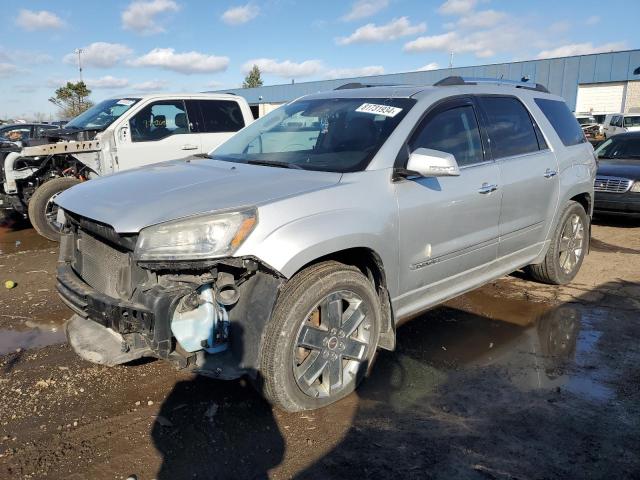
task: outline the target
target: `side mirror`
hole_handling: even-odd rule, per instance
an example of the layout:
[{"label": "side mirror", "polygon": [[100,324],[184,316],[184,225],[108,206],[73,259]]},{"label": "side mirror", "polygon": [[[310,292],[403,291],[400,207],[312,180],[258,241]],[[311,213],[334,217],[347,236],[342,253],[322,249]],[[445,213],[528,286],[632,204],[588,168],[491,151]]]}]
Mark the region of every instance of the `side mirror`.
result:
[{"label": "side mirror", "polygon": [[431,149],[423,148],[418,148],[410,154],[407,166],[407,171],[415,172],[424,177],[459,176],[460,174],[459,168],[454,155],[449,153]]}]

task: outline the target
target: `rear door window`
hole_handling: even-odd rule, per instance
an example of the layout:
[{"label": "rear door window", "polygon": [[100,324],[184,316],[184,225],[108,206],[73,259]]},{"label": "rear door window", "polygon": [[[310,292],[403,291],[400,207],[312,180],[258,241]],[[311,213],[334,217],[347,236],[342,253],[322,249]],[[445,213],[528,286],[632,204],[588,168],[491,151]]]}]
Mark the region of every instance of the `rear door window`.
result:
[{"label": "rear door window", "polygon": [[[542,98],[536,98],[535,102],[543,113],[556,132],[562,142],[566,146],[570,146],[585,142],[587,141],[581,128],[578,122],[567,106],[565,102],[561,101]],[[610,122],[613,124],[614,117]]]},{"label": "rear door window", "polygon": [[494,158],[501,158],[526,154],[538,151],[540,149],[532,120],[524,105],[516,97],[491,96],[493,97],[480,97],[480,102],[487,118],[487,132],[490,138],[492,154]]},{"label": "rear door window", "polygon": [[198,131],[200,133],[235,132],[239,130],[245,126],[243,114],[238,103],[234,101],[226,100],[197,100],[200,106],[203,121],[202,125]]}]

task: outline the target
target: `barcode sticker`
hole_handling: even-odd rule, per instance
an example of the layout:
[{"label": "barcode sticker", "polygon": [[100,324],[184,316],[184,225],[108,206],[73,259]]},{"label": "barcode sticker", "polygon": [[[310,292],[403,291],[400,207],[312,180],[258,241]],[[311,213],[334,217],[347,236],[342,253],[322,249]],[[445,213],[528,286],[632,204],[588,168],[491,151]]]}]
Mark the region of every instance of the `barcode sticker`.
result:
[{"label": "barcode sticker", "polygon": [[382,115],[388,117],[394,117],[403,110],[401,108],[384,105],[365,103],[356,109],[357,112],[374,114],[375,115]]}]

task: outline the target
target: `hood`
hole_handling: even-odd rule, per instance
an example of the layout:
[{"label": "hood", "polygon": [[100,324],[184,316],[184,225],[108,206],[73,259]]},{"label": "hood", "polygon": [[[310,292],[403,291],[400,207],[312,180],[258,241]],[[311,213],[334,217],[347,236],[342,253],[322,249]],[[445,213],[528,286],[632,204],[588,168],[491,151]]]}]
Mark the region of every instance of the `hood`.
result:
[{"label": "hood", "polygon": [[597,175],[601,175],[619,177],[637,180],[640,180],[640,159],[598,159],[598,168]]},{"label": "hood", "polygon": [[135,233],[148,226],[188,216],[221,210],[261,205],[282,198],[332,186],[340,182],[341,174],[235,163],[195,157],[191,159],[162,163],[86,182],[64,192],[56,198],[56,203],[66,210],[112,226],[118,233]]}]

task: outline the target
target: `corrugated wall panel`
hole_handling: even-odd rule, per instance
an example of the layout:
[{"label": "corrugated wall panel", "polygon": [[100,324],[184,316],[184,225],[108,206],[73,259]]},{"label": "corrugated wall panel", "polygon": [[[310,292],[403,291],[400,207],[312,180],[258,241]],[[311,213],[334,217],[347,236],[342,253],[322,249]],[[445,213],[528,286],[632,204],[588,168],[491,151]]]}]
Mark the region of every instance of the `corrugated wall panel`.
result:
[{"label": "corrugated wall panel", "polygon": [[575,57],[571,58],[567,58],[564,63],[564,70],[561,95],[565,100],[571,110],[575,110],[578,86],[578,80],[580,63],[580,59]]},{"label": "corrugated wall panel", "polygon": [[251,103],[276,103],[288,101],[303,95],[333,89],[343,84],[353,82],[376,83],[422,84],[429,85],[449,75],[457,75],[471,77],[500,78],[518,80],[525,75],[529,77],[531,82],[537,82],[546,86],[553,92],[563,96],[571,108],[575,108],[578,85],[605,82],[619,82],[629,80],[640,80],[640,75],[634,75],[633,70],[640,66],[640,50],[633,50],[551,59],[453,68],[422,72],[412,72],[364,77],[307,82],[260,87],[255,89],[228,89],[223,91],[236,93],[244,96]]},{"label": "corrugated wall panel", "polygon": [[611,70],[613,61],[613,57],[609,54],[599,54],[596,58],[595,78],[593,79],[597,82],[606,82],[611,81]]}]

